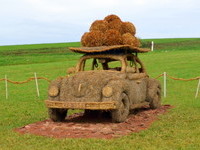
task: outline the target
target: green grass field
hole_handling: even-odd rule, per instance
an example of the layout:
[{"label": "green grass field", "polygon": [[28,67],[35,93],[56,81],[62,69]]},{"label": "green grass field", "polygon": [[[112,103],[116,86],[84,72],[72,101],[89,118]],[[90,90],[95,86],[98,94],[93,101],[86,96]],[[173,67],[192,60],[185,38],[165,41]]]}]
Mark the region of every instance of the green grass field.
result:
[{"label": "green grass field", "polygon": [[[108,150],[123,149],[172,149],[200,149],[200,92],[197,99],[194,98],[198,81],[175,81],[167,78],[167,98],[162,98],[163,104],[169,104],[175,106],[169,113],[159,116],[159,120],[153,123],[150,128],[139,133],[132,133],[131,135],[111,140],[95,139],[56,139],[32,135],[28,134],[22,135],[14,132],[13,129],[24,126],[28,124],[43,120],[48,118],[47,111],[43,102],[47,97],[48,82],[44,80],[39,80],[40,98],[37,97],[35,85],[34,81],[28,83],[17,85],[8,83],[9,99],[5,99],[5,85],[4,81],[0,81],[0,150],[11,150],[32,149],[36,150],[51,149],[81,149],[85,150],[92,149],[104,149]],[[59,76],[65,76],[67,68],[74,66],[81,55],[71,53],[67,47],[75,46],[79,46],[80,43],[60,43],[56,44],[25,45],[15,46],[0,46],[0,79],[6,75],[10,80],[19,81],[23,81],[34,76],[34,71],[39,76],[47,77],[52,80]],[[159,43],[160,47],[153,52],[138,55],[144,63],[150,76],[154,78],[165,71],[170,75],[180,78],[191,78],[200,76],[200,39],[154,39],[155,43]],[[163,77],[159,78],[163,85]],[[152,40],[150,40],[143,40],[144,43]]]},{"label": "green grass field", "polygon": [[200,38],[178,38],[174,39],[148,39],[142,40],[143,46],[149,46],[150,48],[151,41],[154,41],[155,46],[154,47],[155,49],[160,51],[165,50],[165,51],[168,50],[172,51],[173,50],[199,50],[200,40]]}]

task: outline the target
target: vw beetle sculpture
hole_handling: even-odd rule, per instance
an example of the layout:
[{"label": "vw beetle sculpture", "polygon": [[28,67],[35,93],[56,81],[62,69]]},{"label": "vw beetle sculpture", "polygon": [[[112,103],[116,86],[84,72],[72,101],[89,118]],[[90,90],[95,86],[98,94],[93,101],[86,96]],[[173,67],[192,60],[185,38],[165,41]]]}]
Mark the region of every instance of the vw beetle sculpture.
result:
[{"label": "vw beetle sculpture", "polygon": [[98,48],[89,48],[89,53],[85,52],[87,48],[83,49],[70,48],[72,51],[86,53],[80,59],[76,67],[76,70],[74,75],[57,79],[51,82],[48,92],[48,100],[45,101],[47,108],[48,106],[49,114],[50,118],[54,121],[64,121],[66,117],[68,109],[82,109],[86,112],[90,112],[103,111],[109,112],[113,122],[124,122],[127,118],[131,110],[141,107],[145,105],[149,105],[153,109],[160,107],[161,103],[161,86],[158,80],[149,77],[143,64],[137,56],[138,52],[146,52],[144,51],[140,51],[129,46],[117,47],[109,47],[108,50],[105,49],[98,53]]}]

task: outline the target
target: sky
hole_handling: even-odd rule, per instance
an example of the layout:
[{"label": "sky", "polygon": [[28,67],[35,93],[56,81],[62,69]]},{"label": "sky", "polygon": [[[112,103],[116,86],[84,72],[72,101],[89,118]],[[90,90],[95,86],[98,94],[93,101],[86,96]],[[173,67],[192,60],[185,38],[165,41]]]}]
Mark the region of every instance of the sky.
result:
[{"label": "sky", "polygon": [[112,14],[118,15],[122,21],[128,21],[133,23],[136,27],[136,36],[142,39],[157,38],[177,38],[200,37],[200,0],[0,0],[0,45],[36,44],[37,43],[53,43],[74,42],[78,42],[83,34],[88,31],[92,22],[96,20],[102,20],[106,16]]}]

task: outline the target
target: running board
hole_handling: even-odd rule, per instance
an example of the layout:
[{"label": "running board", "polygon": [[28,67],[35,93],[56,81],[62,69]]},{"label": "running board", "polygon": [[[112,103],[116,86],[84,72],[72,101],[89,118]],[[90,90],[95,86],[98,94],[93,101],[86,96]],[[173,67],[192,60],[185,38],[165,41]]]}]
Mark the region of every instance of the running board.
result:
[{"label": "running board", "polygon": [[144,103],[134,104],[132,105],[131,108],[132,109],[140,108],[146,105],[149,105],[151,103],[147,102],[142,102]]}]

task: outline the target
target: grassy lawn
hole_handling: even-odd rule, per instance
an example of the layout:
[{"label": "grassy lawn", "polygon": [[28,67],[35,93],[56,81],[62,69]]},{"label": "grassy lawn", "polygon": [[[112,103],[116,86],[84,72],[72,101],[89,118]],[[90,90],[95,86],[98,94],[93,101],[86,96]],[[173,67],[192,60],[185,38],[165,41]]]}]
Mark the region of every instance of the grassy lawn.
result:
[{"label": "grassy lawn", "polygon": [[166,51],[171,50],[169,51],[176,50],[199,50],[200,42],[200,38],[178,38],[174,39],[148,39],[142,40],[143,46],[149,46],[150,48],[151,41],[154,41],[154,49],[157,50],[162,50]]},{"label": "grassy lawn", "polygon": [[58,43],[42,44],[36,44],[30,45],[32,44],[28,45],[30,44],[24,45],[16,45],[4,46],[0,46],[0,51],[11,51],[15,50],[16,51],[21,50],[19,51],[24,50],[31,50],[46,49],[53,49],[60,48],[71,47],[75,47],[80,46],[80,43],[78,42],[73,42],[69,43]]},{"label": "grassy lawn", "polygon": [[[44,80],[39,80],[40,98],[37,97],[35,85],[34,81],[20,85],[8,84],[9,95],[9,99],[5,99],[5,87],[4,82],[0,82],[0,150],[15,149],[13,150],[30,149],[82,149],[86,150],[91,149],[104,149],[108,150],[113,149],[163,149],[200,149],[200,92],[197,99],[194,98],[198,81],[175,81],[167,78],[167,98],[162,98],[164,104],[169,104],[176,106],[168,113],[161,116],[150,128],[139,133],[132,133],[131,135],[111,140],[93,139],[56,139],[31,135],[30,134],[22,135],[14,132],[13,129],[32,123],[43,120],[48,118],[47,111],[43,102],[47,97],[48,82]],[[34,71],[39,76],[47,77],[52,80],[59,76],[65,76],[67,68],[74,66],[81,55],[69,52],[67,46],[79,46],[81,43],[73,43],[66,45],[62,43],[58,44],[51,44],[16,46],[6,46],[0,47],[0,79],[7,75],[10,80],[18,81],[22,81],[34,76]],[[169,50],[165,47],[146,54],[139,54],[140,58],[144,63],[150,76],[155,77],[166,71],[169,75],[180,78],[191,78],[200,76],[200,44],[197,44],[194,49],[190,49],[196,41],[200,41],[199,39],[160,39],[156,42],[164,47],[168,43]],[[176,43],[181,42],[177,47],[170,43]],[[189,43],[186,50],[184,42]],[[163,77],[159,78],[163,85]]]}]

